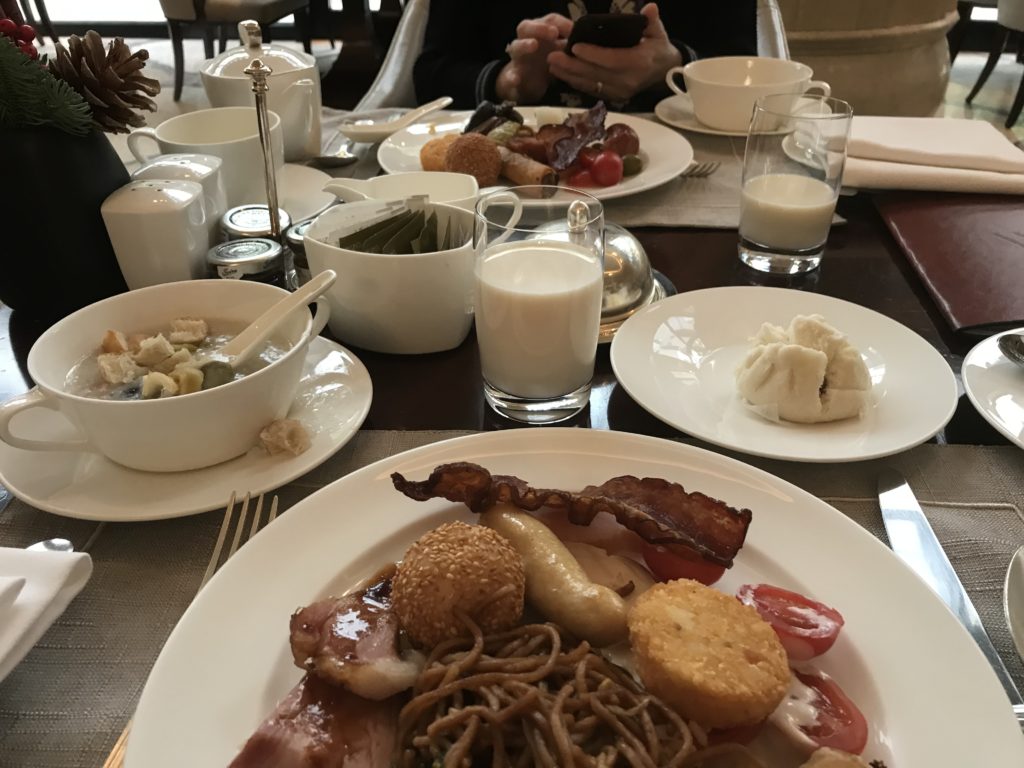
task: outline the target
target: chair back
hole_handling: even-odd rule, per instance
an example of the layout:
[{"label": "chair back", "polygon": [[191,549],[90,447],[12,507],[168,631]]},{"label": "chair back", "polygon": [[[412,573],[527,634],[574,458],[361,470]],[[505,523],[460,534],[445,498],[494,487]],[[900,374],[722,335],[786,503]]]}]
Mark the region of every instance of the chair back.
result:
[{"label": "chair back", "polygon": [[413,81],[413,68],[423,46],[429,11],[429,0],[408,0],[405,4],[400,20],[376,78],[355,108],[355,112],[388,107],[411,107],[417,104]]},{"label": "chair back", "polygon": [[170,20],[179,21],[193,21],[197,19],[196,6],[194,0],[160,0],[160,5],[165,17]]}]

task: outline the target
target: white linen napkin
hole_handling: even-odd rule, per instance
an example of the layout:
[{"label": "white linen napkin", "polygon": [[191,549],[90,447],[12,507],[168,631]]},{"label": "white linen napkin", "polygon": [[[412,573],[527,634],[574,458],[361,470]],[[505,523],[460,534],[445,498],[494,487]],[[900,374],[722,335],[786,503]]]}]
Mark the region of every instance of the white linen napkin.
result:
[{"label": "white linen napkin", "polygon": [[843,186],[873,189],[904,189],[961,192],[1024,194],[1024,153],[991,124],[984,121],[963,119],[855,116],[852,122]]},{"label": "white linen napkin", "polygon": [[87,553],[40,552],[0,547],[0,594],[13,592],[12,583],[23,582],[11,603],[7,604],[0,597],[0,681],[4,678],[28,652],[86,584],[92,572],[92,561]]}]

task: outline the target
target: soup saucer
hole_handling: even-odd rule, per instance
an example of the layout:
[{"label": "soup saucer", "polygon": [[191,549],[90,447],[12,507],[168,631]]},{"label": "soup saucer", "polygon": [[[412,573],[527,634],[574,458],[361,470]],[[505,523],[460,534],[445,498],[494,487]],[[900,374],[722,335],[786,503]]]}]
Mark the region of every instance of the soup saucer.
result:
[{"label": "soup saucer", "polygon": [[691,98],[685,94],[677,94],[662,100],[655,106],[655,114],[663,122],[678,129],[711,135],[735,137],[746,137],[747,130],[733,132],[720,130],[706,125],[700,122],[695,115]]},{"label": "soup saucer", "polygon": [[[333,341],[317,337],[309,346],[298,391],[287,417],[299,420],[310,433],[312,446],[300,456],[270,455],[261,447],[255,445],[247,454],[222,464],[191,471],[168,473],[141,472],[115,463],[97,453],[65,451],[42,452],[17,449],[0,442],[0,482],[21,500],[42,510],[69,517],[99,521],[134,522],[179,517],[225,507],[232,492],[259,494],[279,487],[321,465],[353,437],[367,416],[372,398],[372,384],[366,367],[350,352]],[[39,408],[21,414],[13,425],[17,432],[39,439],[73,439],[74,430],[62,416]]]}]

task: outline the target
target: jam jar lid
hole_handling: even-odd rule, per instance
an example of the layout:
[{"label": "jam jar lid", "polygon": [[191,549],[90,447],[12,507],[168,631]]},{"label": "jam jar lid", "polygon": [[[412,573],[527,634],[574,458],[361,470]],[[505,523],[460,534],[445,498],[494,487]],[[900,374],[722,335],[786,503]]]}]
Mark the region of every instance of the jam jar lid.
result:
[{"label": "jam jar lid", "polygon": [[[265,238],[271,236],[271,227],[269,206],[262,204],[247,204],[232,208],[225,213],[221,221],[221,231],[226,239],[231,240],[246,238]],[[291,218],[285,210],[279,208],[279,220],[282,232],[291,226]]]},{"label": "jam jar lid", "polygon": [[283,261],[283,247],[275,241],[262,238],[251,238],[247,239],[231,241],[214,246],[207,254],[207,262],[210,267],[219,277],[232,279],[247,275],[258,275],[263,273],[281,269]]},{"label": "jam jar lid", "polygon": [[315,221],[315,219],[308,219],[292,226],[288,229],[285,235],[285,239],[289,247],[293,252],[298,251],[305,252],[304,238],[305,234]]}]

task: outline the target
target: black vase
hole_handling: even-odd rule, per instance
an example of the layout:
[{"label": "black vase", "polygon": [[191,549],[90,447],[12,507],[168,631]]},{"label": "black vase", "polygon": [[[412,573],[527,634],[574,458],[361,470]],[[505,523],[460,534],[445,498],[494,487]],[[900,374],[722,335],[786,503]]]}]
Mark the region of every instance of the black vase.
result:
[{"label": "black vase", "polygon": [[39,321],[53,322],[88,304],[127,290],[101,216],[100,206],[110,193],[129,182],[127,170],[105,135],[97,131],[80,138],[54,128],[0,128],[0,152],[3,180],[0,184],[0,216],[5,225],[0,240],[0,300],[18,313]]}]

